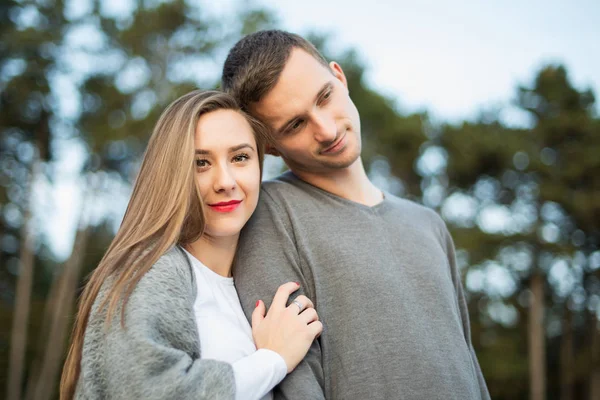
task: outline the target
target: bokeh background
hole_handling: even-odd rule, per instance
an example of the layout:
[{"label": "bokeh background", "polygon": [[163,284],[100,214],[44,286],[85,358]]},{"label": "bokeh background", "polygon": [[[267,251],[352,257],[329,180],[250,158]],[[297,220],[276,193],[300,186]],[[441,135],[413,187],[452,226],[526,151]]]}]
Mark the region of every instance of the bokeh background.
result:
[{"label": "bokeh background", "polygon": [[[493,399],[600,399],[600,113],[595,98],[600,88],[600,3],[595,0],[463,1],[342,1],[24,0],[0,0],[0,393],[8,399],[57,399],[58,382],[72,322],[75,303],[85,278],[98,262],[120,223],[144,147],[160,112],[171,100],[195,88],[216,88],[228,48],[244,34],[275,26],[308,36],[330,60],[339,61],[348,76],[351,95],[361,114],[365,166],[377,186],[430,207],[441,213],[453,233],[469,302],[473,341]],[[279,159],[267,158],[266,177],[273,177],[284,168]]]}]

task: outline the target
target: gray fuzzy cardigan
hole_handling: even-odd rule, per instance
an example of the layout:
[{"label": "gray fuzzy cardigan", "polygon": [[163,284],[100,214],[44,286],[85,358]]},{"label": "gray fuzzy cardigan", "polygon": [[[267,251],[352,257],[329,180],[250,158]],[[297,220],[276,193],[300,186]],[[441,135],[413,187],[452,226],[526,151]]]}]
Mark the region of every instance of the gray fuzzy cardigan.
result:
[{"label": "gray fuzzy cardigan", "polygon": [[[111,324],[105,329],[105,312],[98,312],[99,300],[95,303],[86,329],[81,364],[81,373],[78,381],[75,399],[234,399],[235,387],[233,370],[230,364],[214,360],[200,359],[200,343],[193,306],[197,293],[195,277],[187,257],[177,245],[163,255],[141,279],[132,294],[126,307],[124,330],[121,324],[121,313],[119,308]],[[101,299],[107,285],[104,285],[99,297]]]}]

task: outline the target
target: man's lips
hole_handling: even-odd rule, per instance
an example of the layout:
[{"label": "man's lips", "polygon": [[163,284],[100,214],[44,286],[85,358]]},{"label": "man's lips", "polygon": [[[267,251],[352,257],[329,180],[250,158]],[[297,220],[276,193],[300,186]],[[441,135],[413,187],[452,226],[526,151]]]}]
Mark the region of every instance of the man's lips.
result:
[{"label": "man's lips", "polygon": [[208,205],[212,209],[218,212],[230,212],[236,209],[242,201],[240,200],[230,200],[232,201],[221,202],[209,204]]},{"label": "man's lips", "polygon": [[345,132],[335,143],[326,149],[321,152],[322,154],[326,154],[334,152],[338,150],[339,150],[339,145],[345,140],[346,134]]}]

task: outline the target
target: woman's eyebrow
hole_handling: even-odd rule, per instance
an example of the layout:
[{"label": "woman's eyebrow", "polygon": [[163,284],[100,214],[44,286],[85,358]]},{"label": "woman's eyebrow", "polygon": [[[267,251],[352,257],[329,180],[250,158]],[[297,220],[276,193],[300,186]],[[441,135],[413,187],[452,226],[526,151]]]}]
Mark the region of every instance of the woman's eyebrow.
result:
[{"label": "woman's eyebrow", "polygon": [[[239,145],[233,146],[228,149],[228,152],[235,152],[245,148],[250,148],[248,149],[254,150],[253,146],[247,143],[244,143]],[[200,149],[196,149],[194,154],[205,155],[209,155],[213,153],[209,150]]]}]

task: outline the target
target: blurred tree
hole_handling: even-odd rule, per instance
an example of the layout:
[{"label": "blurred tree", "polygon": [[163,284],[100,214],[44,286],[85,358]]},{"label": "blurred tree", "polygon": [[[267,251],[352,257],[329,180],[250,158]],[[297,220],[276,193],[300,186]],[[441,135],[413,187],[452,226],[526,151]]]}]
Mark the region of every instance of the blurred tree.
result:
[{"label": "blurred tree", "polygon": [[[14,300],[15,310],[13,314],[7,395],[9,399],[21,399],[21,388],[23,377],[33,276],[35,241],[34,232],[38,225],[32,214],[34,184],[41,179],[42,164],[51,159],[50,134],[53,112],[50,76],[56,68],[56,61],[51,46],[60,39],[60,31],[51,29],[55,25],[62,26],[64,18],[61,12],[50,5],[24,1],[6,1],[0,7],[0,23],[2,31],[2,39],[0,47],[0,123],[2,164],[0,171],[3,189],[2,204],[5,211],[1,226],[2,244],[9,243],[8,249],[4,244],[0,250],[0,259],[8,258],[11,264],[17,267],[13,272],[17,278]],[[15,238],[20,236],[20,240],[13,244]],[[22,232],[17,236],[16,230]]]},{"label": "blurred tree", "polygon": [[[536,176],[539,189],[540,213],[542,218],[541,237],[543,241],[558,244],[561,248],[554,256],[563,260],[569,267],[566,278],[580,275],[579,283],[565,289],[563,281],[553,283],[556,295],[554,302],[562,306],[562,330],[561,361],[561,399],[570,399],[574,397],[576,381],[587,381],[591,372],[588,368],[584,376],[576,376],[573,329],[586,329],[584,324],[575,325],[577,320],[573,314],[585,314],[578,320],[589,321],[593,327],[597,327],[598,304],[597,300],[600,295],[598,265],[593,265],[591,256],[600,249],[600,133],[598,120],[594,118],[594,96],[591,90],[579,91],[570,84],[565,68],[561,66],[548,66],[539,73],[532,88],[519,88],[518,105],[529,112],[535,120],[535,125],[531,132],[534,138],[527,156],[531,164],[530,169]],[[581,354],[588,351],[582,349]]]},{"label": "blurred tree", "polygon": [[[569,400],[575,393],[575,381],[588,380],[591,368],[581,368],[585,377],[577,376],[576,357],[573,345],[574,329],[583,329],[580,321],[589,320],[595,327],[598,310],[598,264],[597,260],[600,226],[600,132],[593,113],[594,97],[590,91],[578,91],[569,83],[564,67],[550,66],[540,71],[532,88],[519,88],[517,106],[533,115],[533,128],[523,130],[509,129],[494,121],[466,123],[458,127],[444,126],[439,140],[447,161],[446,171],[451,192],[442,209],[447,217],[455,223],[454,236],[458,246],[466,250],[465,258],[471,266],[466,281],[475,282],[484,297],[480,302],[496,322],[518,318],[519,303],[528,305],[529,330],[530,399],[544,399],[548,388]],[[550,352],[559,354],[561,368],[548,364],[546,356],[546,335],[561,335],[562,345],[550,348]],[[484,278],[491,273],[497,282],[505,281],[503,288],[486,287],[493,280]],[[492,377],[490,385],[493,394],[497,384]],[[547,375],[557,377],[546,382]]]}]

